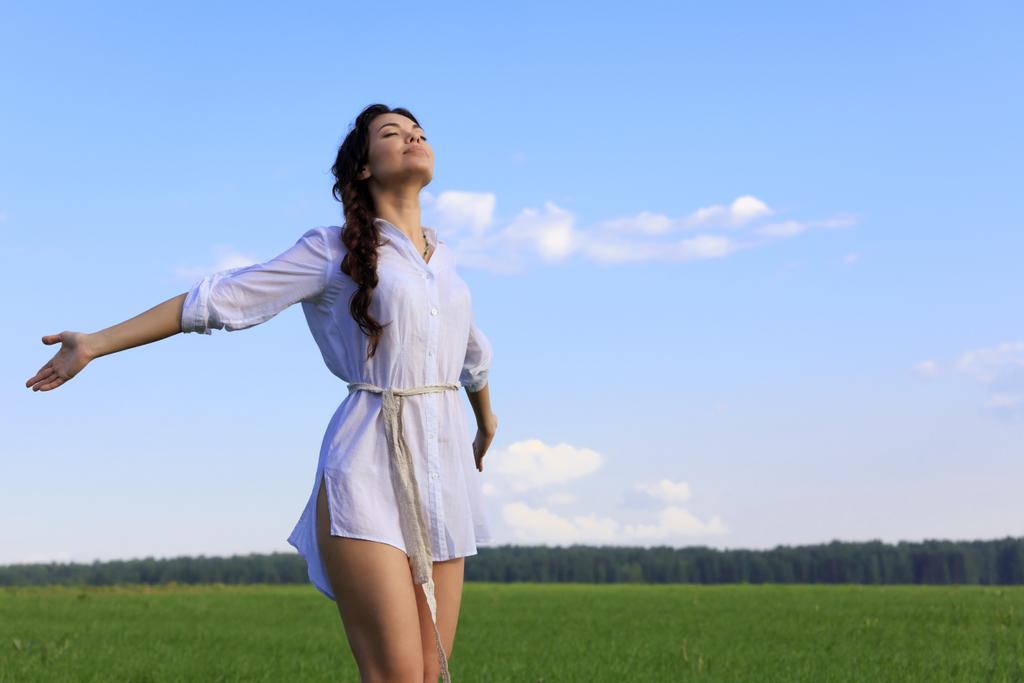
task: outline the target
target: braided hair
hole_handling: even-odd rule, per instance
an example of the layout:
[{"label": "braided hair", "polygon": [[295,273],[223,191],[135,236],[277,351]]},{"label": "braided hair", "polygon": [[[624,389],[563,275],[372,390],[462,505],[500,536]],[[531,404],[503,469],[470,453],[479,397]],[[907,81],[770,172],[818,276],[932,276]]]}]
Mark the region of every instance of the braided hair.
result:
[{"label": "braided hair", "polygon": [[378,283],[377,266],[377,248],[380,244],[379,228],[374,222],[376,211],[368,186],[368,179],[361,180],[356,177],[368,161],[370,135],[369,124],[376,116],[386,113],[401,114],[419,125],[416,118],[405,108],[391,108],[382,104],[372,104],[364,109],[356,118],[352,128],[338,149],[337,156],[331,170],[336,179],[331,193],[343,206],[345,228],[340,235],[347,252],[341,264],[341,271],[352,279],[359,287],[350,300],[350,314],[368,338],[367,360],[374,355],[384,327],[370,315],[369,308],[373,292]]}]

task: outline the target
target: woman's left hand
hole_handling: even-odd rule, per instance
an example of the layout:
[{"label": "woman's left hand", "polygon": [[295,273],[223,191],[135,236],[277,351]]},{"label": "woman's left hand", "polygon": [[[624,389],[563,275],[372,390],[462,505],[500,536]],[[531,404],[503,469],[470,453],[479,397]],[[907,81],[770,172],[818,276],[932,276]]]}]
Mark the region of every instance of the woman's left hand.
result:
[{"label": "woman's left hand", "polygon": [[497,416],[491,413],[488,419],[478,425],[478,429],[473,444],[474,457],[478,471],[483,471],[483,458],[491,443],[496,433],[498,422]]}]

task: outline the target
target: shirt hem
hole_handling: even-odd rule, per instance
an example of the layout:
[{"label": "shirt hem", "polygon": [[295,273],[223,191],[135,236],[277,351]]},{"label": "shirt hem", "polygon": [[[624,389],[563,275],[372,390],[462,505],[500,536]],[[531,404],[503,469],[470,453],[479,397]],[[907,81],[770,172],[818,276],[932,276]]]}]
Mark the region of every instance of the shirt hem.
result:
[{"label": "shirt hem", "polygon": [[[331,529],[330,535],[338,537],[349,538],[372,541],[385,544],[397,548],[407,555],[409,555],[404,545],[386,538],[366,533],[361,533],[349,531],[334,524]],[[444,561],[473,555],[477,553],[477,549],[475,547],[461,553],[457,550],[448,556],[432,556],[432,561]]]}]

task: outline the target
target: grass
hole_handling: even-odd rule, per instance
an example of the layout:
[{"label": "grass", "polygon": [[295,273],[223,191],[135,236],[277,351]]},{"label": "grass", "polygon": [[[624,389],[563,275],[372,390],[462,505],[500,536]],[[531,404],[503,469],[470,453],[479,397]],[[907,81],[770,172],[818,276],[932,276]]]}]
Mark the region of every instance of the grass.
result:
[{"label": "grass", "polygon": [[[907,681],[1024,682],[1024,587],[938,586],[788,585],[499,584],[466,582],[451,669],[455,683],[500,681],[540,683],[587,681],[746,681],[757,682]],[[28,681],[348,681],[359,681],[335,605],[309,586],[173,586],[0,588],[0,683]]]}]

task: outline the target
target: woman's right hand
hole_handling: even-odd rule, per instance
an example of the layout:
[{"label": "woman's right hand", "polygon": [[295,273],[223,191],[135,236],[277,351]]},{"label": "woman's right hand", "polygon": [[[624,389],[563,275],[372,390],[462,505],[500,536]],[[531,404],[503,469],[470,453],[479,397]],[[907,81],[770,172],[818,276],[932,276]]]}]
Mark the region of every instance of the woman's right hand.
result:
[{"label": "woman's right hand", "polygon": [[89,334],[71,331],[65,331],[58,334],[42,336],[43,344],[51,345],[61,341],[61,347],[53,357],[31,378],[26,383],[26,387],[31,387],[33,391],[47,391],[60,386],[78,374],[94,358],[89,347]]}]

